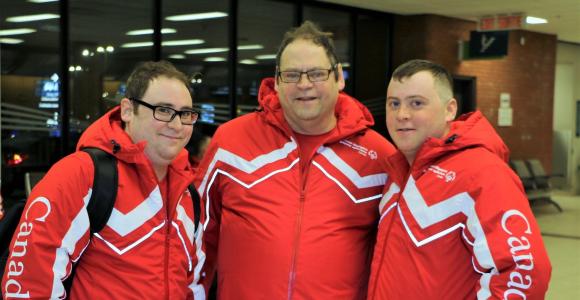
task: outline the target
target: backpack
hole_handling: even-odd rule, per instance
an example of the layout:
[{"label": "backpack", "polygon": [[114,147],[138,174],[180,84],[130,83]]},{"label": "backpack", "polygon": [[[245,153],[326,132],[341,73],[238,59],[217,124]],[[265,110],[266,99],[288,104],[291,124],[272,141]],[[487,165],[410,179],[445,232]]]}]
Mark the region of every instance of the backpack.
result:
[{"label": "backpack", "polygon": [[[90,235],[100,232],[106,224],[112,212],[116,198],[118,183],[118,176],[117,161],[114,156],[98,148],[84,148],[80,150],[89,153],[94,165],[94,177],[91,197],[87,206],[87,210],[90,222]],[[25,204],[25,200],[21,200],[14,204],[6,213],[4,217],[0,222],[0,278],[2,278],[9,255],[9,248],[12,237],[19,223]],[[201,212],[199,193],[191,183],[188,187],[192,200],[194,208],[194,216],[195,232],[197,230]],[[70,276],[63,282],[68,296],[74,275],[76,264],[74,264]]]}]

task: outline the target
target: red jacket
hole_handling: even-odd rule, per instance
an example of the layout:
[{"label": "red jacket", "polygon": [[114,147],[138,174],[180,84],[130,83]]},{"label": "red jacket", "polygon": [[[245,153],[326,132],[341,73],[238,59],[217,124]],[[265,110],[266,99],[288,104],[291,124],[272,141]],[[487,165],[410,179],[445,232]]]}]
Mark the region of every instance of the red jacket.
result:
[{"label": "red jacket", "polygon": [[393,170],[397,172],[392,178],[396,183],[387,183],[385,196],[381,202],[381,218],[369,286],[369,299],[510,299],[519,296],[525,299],[544,299],[552,269],[540,234],[540,230],[531,211],[520,181],[507,165],[508,149],[481,113],[477,112],[462,117],[452,124],[451,130],[445,140],[429,138],[418,152],[411,169],[401,154],[391,157]]},{"label": "red jacket", "polygon": [[[89,222],[86,207],[93,183],[93,162],[87,153],[78,151],[57,162],[37,185],[28,200],[18,228],[11,243],[12,251],[2,283],[2,292],[5,298],[12,298],[12,292],[38,299],[63,298],[65,294],[61,281],[68,276],[71,270],[71,262],[79,260],[71,291],[71,298],[79,299],[192,299],[194,293],[204,296],[203,289],[197,283],[196,271],[200,270],[203,259],[199,262],[196,253],[200,253],[201,231],[195,234],[193,204],[187,187],[194,176],[187,162],[187,154],[184,150],[169,167],[168,199],[162,196],[152,166],[143,151],[146,143],[134,144],[121,127],[119,108],[115,108],[90,126],[81,138],[78,147],[97,147],[114,154],[118,161],[118,194],[112,214],[103,230],[89,239]],[[113,141],[120,146],[117,151],[113,151]]]},{"label": "red jacket", "polygon": [[292,131],[285,120],[274,87],[274,79],[266,79],[261,85],[259,97],[261,110],[235,119],[221,126],[217,131],[200,165],[195,181],[203,201],[207,201],[208,217],[204,234],[204,243],[207,249],[207,273],[212,274],[217,258],[218,296],[223,299],[365,299],[372,247],[378,217],[376,211],[386,178],[383,161],[396,150],[383,137],[367,128],[373,124],[372,117],[366,108],[353,98],[341,93],[336,108],[338,136],[321,142],[322,146],[310,156],[302,173],[299,166],[300,151]]}]

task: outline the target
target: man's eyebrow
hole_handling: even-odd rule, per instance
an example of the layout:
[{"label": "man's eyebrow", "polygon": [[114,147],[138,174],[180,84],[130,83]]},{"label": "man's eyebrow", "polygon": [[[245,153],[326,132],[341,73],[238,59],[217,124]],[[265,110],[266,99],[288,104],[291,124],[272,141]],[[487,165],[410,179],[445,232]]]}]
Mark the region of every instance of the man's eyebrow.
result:
[{"label": "man's eyebrow", "polygon": [[[287,71],[294,72],[302,72],[302,68],[293,68],[292,67],[282,70],[279,71],[281,72],[289,72]],[[318,70],[328,70],[328,68],[326,68],[319,66],[314,66],[316,67],[309,68],[304,71],[305,72],[313,71]]]},{"label": "man's eyebrow", "polygon": [[[153,105],[159,106],[162,106],[171,108],[175,109],[175,108],[174,104],[167,102],[160,102]],[[188,110],[193,110],[193,107],[191,106],[184,106],[179,109],[181,110],[185,109]]]}]

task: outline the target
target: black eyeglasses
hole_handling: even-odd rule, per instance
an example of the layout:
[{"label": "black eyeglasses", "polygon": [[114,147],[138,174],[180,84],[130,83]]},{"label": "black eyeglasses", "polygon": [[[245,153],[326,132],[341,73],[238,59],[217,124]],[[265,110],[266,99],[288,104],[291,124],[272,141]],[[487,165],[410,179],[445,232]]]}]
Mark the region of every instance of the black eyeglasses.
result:
[{"label": "black eyeglasses", "polygon": [[153,110],[153,115],[156,120],[164,122],[170,122],[174,119],[176,115],[179,115],[181,123],[184,125],[191,125],[195,124],[199,116],[199,112],[194,110],[186,110],[178,111],[172,108],[163,106],[156,106],[135,98],[128,98],[131,100],[152,110]]},{"label": "black eyeglasses", "polygon": [[309,81],[312,82],[320,82],[328,80],[330,73],[335,69],[331,68],[329,69],[315,69],[303,72],[299,71],[278,71],[278,75],[282,81],[282,82],[287,83],[297,83],[301,80],[302,74],[306,74]]}]

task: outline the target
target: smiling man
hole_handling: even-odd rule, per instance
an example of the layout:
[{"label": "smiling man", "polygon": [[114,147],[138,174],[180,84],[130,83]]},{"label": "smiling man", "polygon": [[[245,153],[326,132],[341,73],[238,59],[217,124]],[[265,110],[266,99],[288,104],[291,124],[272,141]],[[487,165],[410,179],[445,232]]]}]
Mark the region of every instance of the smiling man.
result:
[{"label": "smiling man", "polygon": [[371,114],[360,102],[341,92],[345,84],[341,66],[337,59],[329,34],[322,32],[309,21],[288,32],[282,42],[277,57],[276,77],[263,80],[259,95],[260,110],[235,119],[219,127],[200,165],[196,180],[200,194],[208,206],[208,221],[204,238],[207,248],[206,282],[210,284],[214,269],[218,271],[218,298],[224,299],[365,299],[370,268],[369,264],[382,189],[387,178],[384,163],[394,149],[383,137],[369,128],[374,123]]},{"label": "smiling man", "polygon": [[454,121],[458,102],[453,98],[452,80],[448,71],[438,64],[423,60],[412,60],[398,67],[394,72],[387,90],[386,119],[388,131],[400,152],[390,158],[392,181],[386,185],[387,195],[381,201],[381,215],[369,286],[369,299],[543,299],[548,286],[551,268],[539,229],[518,178],[507,165],[508,149],[490,124],[479,111],[464,115]]},{"label": "smiling man", "polygon": [[[11,252],[2,282],[3,298],[64,299],[67,295],[62,281],[71,275],[72,266],[76,262],[76,274],[73,279],[69,297],[78,299],[205,299],[204,290],[197,282],[203,259],[201,248],[201,230],[194,231],[194,201],[188,189],[193,177],[185,148],[199,113],[193,110],[187,77],[168,62],[148,62],[139,64],[128,79],[126,97],[114,108],[90,126],[83,134],[74,153],[57,162],[33,190],[28,200],[18,228],[11,244]],[[94,178],[94,165],[88,153],[79,150],[86,147],[98,148],[116,158],[118,181],[117,196],[111,216],[102,231],[91,233],[87,204],[91,197]]]}]

